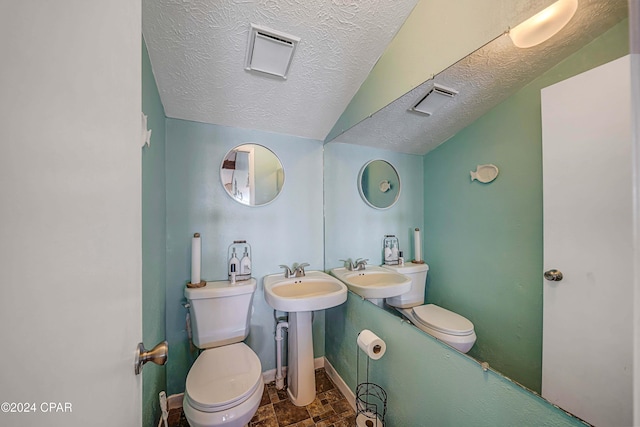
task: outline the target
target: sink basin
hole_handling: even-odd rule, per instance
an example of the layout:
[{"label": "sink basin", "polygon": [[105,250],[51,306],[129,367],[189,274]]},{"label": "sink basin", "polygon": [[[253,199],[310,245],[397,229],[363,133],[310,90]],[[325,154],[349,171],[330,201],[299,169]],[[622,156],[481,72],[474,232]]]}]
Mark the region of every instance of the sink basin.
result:
[{"label": "sink basin", "polygon": [[264,292],[267,303],[276,310],[288,312],[299,312],[320,310],[330,308],[344,303],[347,298],[347,288],[342,282],[323,272],[317,271],[307,271],[306,276],[295,278],[285,278],[283,274],[268,275],[264,277]]},{"label": "sink basin", "polygon": [[406,276],[382,267],[374,266],[367,266],[365,270],[357,271],[351,271],[345,268],[335,268],[331,270],[332,274],[346,284],[349,289],[362,297],[367,299],[395,297],[409,291],[411,287],[411,279]]}]

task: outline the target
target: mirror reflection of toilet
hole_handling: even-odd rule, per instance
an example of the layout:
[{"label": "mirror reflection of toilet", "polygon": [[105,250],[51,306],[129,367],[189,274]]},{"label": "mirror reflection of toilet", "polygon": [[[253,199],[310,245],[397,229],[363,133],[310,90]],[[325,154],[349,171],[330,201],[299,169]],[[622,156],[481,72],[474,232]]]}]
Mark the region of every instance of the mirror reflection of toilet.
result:
[{"label": "mirror reflection of toilet", "polygon": [[466,353],[472,348],[477,338],[474,329],[473,323],[464,317],[458,314],[433,304],[424,304],[427,273],[429,268],[427,264],[405,263],[405,266],[387,265],[382,266],[411,278],[412,282],[411,289],[406,293],[385,300],[388,305],[393,307],[420,329],[460,351]]},{"label": "mirror reflection of toilet", "polygon": [[183,411],[191,427],[210,427],[214,426],[239,427],[247,425],[256,412],[262,398],[264,386],[260,360],[253,350],[242,342],[249,334],[252,299],[257,286],[256,280],[252,278],[233,285],[228,281],[207,282],[206,286],[199,288],[185,288],[185,296],[189,303],[190,315],[194,345],[203,350],[194,363],[187,376],[183,404]]}]

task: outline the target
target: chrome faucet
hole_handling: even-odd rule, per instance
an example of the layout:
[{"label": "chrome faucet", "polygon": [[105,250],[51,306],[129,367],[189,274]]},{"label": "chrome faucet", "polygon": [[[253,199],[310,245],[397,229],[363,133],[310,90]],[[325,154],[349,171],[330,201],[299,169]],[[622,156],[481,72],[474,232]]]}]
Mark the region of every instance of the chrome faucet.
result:
[{"label": "chrome faucet", "polygon": [[360,271],[365,270],[368,259],[364,259],[360,258],[356,260],[354,267],[355,270]]},{"label": "chrome faucet", "polygon": [[305,276],[305,272],[304,268],[310,265],[307,263],[303,263],[296,266],[294,263],[294,273],[295,277],[303,277]]},{"label": "chrome faucet", "polygon": [[284,265],[279,265],[280,268],[284,268],[285,269],[284,273],[284,277],[287,278],[294,276],[292,270],[288,267],[290,266]]},{"label": "chrome faucet", "polygon": [[354,270],[355,266],[351,258],[349,258],[345,260],[344,259],[338,260],[344,263],[344,266],[347,270],[352,271]]},{"label": "chrome faucet", "polygon": [[352,271],[360,271],[365,270],[368,259],[357,258],[355,262],[353,262],[351,258],[349,258],[345,260],[339,260],[345,263],[344,264],[344,265],[347,270]]},{"label": "chrome faucet", "polygon": [[280,268],[284,268],[285,269],[284,273],[284,277],[286,278],[295,277],[303,277],[305,276],[305,272],[304,268],[310,265],[307,263],[302,263],[300,264],[294,263],[291,268],[289,266],[285,265],[279,265]]}]

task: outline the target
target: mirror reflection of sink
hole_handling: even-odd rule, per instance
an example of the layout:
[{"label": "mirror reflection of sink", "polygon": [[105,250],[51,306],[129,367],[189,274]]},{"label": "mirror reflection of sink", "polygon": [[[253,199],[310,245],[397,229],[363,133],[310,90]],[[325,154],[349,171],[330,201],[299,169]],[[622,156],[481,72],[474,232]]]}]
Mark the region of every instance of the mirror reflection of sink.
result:
[{"label": "mirror reflection of sink", "polygon": [[330,308],[344,303],[347,298],[347,287],[340,281],[320,271],[307,271],[304,277],[295,277],[285,278],[283,274],[268,275],[264,279],[264,285],[265,299],[270,306],[277,310],[289,312],[315,311]]},{"label": "mirror reflection of sink", "polygon": [[357,271],[352,271],[343,267],[331,269],[331,273],[347,285],[350,290],[364,298],[369,299],[388,298],[400,295],[409,291],[411,287],[411,279],[406,276],[378,266],[367,266],[365,270]]}]

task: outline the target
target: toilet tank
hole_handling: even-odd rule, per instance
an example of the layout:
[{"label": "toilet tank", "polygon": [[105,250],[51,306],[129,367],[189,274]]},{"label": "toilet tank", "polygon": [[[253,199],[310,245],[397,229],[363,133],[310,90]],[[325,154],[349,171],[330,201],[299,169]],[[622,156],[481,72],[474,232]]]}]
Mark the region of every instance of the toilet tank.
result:
[{"label": "toilet tank", "polygon": [[408,292],[398,296],[386,299],[387,304],[394,307],[402,308],[406,308],[418,306],[424,304],[427,274],[429,268],[427,264],[419,264],[410,262],[403,265],[405,266],[393,265],[383,265],[383,267],[407,276],[411,278],[412,282],[411,288]]},{"label": "toilet tank", "polygon": [[193,343],[199,348],[203,349],[222,346],[243,341],[249,334],[252,303],[253,296],[257,286],[256,280],[252,278],[245,281],[240,281],[233,285],[228,281],[207,282],[205,287],[197,288],[185,288],[185,296],[189,303],[189,309]]}]

